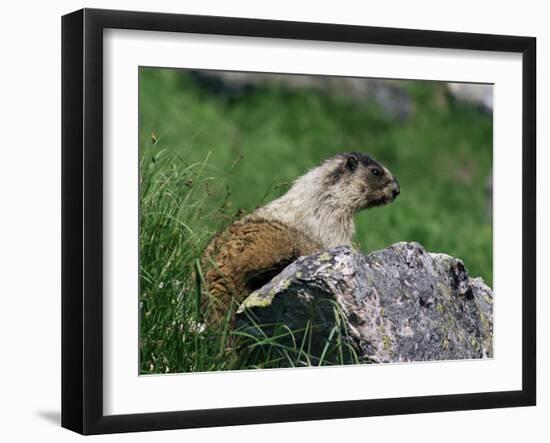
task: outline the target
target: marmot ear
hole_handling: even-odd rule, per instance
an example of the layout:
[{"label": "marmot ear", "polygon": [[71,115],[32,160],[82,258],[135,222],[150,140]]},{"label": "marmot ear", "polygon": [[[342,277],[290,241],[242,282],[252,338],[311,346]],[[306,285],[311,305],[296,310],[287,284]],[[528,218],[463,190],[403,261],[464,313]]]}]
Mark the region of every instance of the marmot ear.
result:
[{"label": "marmot ear", "polygon": [[348,170],[352,171],[352,172],[356,170],[358,162],[358,161],[357,157],[353,154],[351,154],[347,156],[345,166]]}]

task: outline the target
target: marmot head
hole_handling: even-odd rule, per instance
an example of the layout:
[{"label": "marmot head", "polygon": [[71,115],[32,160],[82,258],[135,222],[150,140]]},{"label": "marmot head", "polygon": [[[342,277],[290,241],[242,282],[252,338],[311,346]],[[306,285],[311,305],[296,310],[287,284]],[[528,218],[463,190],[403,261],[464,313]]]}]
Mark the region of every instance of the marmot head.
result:
[{"label": "marmot head", "polygon": [[333,197],[339,199],[341,204],[355,212],[389,203],[396,199],[400,192],[400,187],[398,181],[388,169],[369,156],[362,153],[353,152],[337,155],[327,160],[324,165],[327,173],[325,183],[329,188]]}]

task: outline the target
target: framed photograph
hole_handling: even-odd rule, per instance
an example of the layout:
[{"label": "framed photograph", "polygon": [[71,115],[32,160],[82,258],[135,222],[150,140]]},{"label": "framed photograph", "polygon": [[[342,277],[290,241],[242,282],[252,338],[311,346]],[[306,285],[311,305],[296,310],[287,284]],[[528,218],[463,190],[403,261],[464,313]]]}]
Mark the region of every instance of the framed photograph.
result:
[{"label": "framed photograph", "polygon": [[62,426],[83,434],[93,434],[536,405],[536,320],[535,38],[236,18],[84,9],[62,18]]}]

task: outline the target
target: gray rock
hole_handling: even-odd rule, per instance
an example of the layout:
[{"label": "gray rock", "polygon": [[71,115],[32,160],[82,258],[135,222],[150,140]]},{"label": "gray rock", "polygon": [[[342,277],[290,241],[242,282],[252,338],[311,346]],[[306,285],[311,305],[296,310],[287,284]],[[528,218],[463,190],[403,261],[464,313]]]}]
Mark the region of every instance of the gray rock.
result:
[{"label": "gray rock", "polygon": [[492,113],[493,109],[493,85],[487,84],[459,83],[448,83],[447,85],[450,93],[455,99],[473,104],[488,112]]},{"label": "gray rock", "polygon": [[312,349],[317,353],[326,347],[327,340],[335,338],[334,329],[344,330],[347,341],[352,344],[362,362],[395,362],[484,358],[493,356],[492,338],[493,320],[492,310],[493,300],[492,290],[479,278],[470,278],[462,261],[444,254],[428,253],[420,244],[403,242],[365,256],[361,253],[348,247],[338,247],[316,255],[302,257],[290,265],[267,284],[247,297],[238,310],[237,323],[253,334],[271,334],[273,325],[281,323],[294,332],[314,328]]},{"label": "gray rock", "polygon": [[368,78],[304,75],[272,74],[220,71],[192,71],[192,75],[205,87],[214,92],[223,92],[227,97],[237,98],[256,88],[276,85],[290,90],[309,89],[333,96],[347,99],[354,102],[365,102],[372,101],[376,103],[386,118],[401,122],[406,120],[411,114],[413,109],[410,97],[399,81]]}]

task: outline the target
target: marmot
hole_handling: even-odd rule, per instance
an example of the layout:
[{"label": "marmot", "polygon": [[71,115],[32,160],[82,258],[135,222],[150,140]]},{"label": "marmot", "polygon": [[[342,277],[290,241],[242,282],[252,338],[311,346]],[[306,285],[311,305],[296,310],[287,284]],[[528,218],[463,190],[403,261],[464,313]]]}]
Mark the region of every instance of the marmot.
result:
[{"label": "marmot", "polygon": [[400,193],[399,184],[390,171],[366,154],[353,152],[335,155],[296,179],[288,191],[282,196],[236,221],[213,238],[205,250],[201,261],[209,296],[203,296],[202,306],[207,324],[217,325],[226,317],[233,300],[240,304],[248,294],[262,286],[298,257],[312,254],[331,247],[351,244],[355,231],[353,217],[356,212],[393,201]]}]

